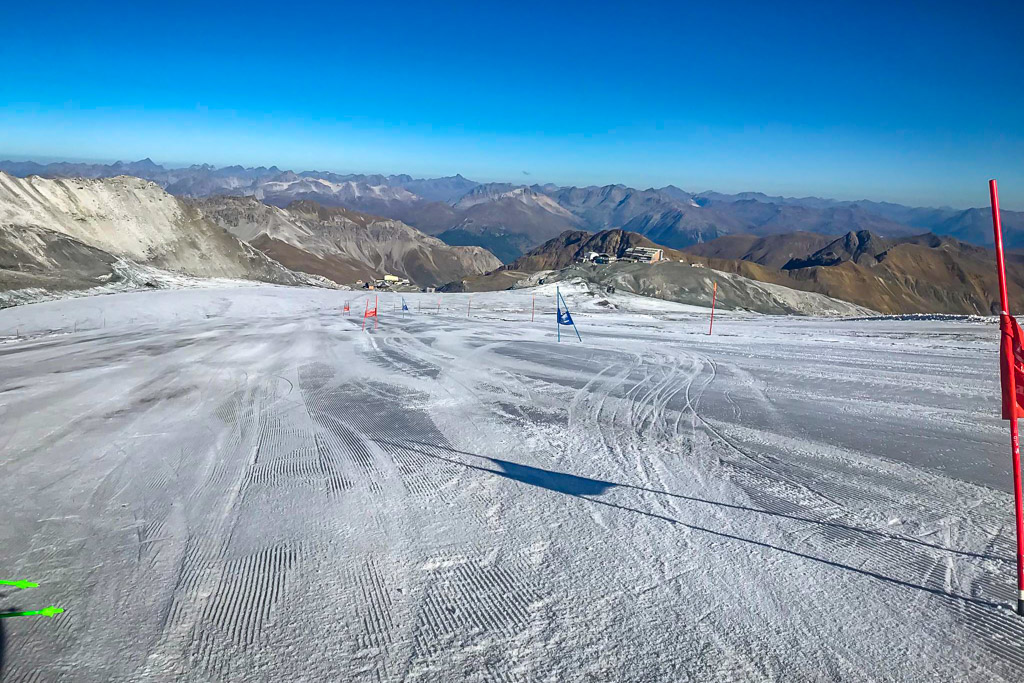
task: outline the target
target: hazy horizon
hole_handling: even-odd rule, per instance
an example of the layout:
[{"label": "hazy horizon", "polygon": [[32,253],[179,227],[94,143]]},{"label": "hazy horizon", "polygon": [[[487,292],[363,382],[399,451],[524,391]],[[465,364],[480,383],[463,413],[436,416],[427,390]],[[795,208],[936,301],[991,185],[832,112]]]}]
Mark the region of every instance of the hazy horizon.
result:
[{"label": "hazy horizon", "polygon": [[[401,169],[382,169],[366,170],[318,166],[308,167],[293,167],[279,163],[214,163],[203,161],[173,161],[157,159],[149,155],[119,158],[52,157],[48,156],[7,154],[0,152],[0,161],[33,162],[44,165],[52,163],[99,164],[108,165],[119,162],[129,164],[147,159],[169,170],[185,168],[195,165],[208,165],[218,169],[235,166],[250,168],[264,167],[269,168],[276,166],[283,172],[290,171],[298,173],[310,171],[333,173],[340,175],[395,175],[404,174],[419,178],[439,178],[460,175],[469,180],[480,183],[506,183],[518,185],[538,185],[553,184],[567,187],[574,186],[579,187],[617,185],[624,185],[638,190],[657,189],[670,185],[694,194],[714,192],[725,194],[760,193],[770,196],[779,196],[798,199],[814,197],[831,200],[856,202],[860,201],[889,202],[913,207],[932,208],[947,208],[959,210],[988,207],[987,183],[985,202],[972,205],[955,203],[939,204],[917,203],[900,199],[859,196],[847,196],[816,194],[805,192],[774,192],[759,188],[724,189],[717,187],[685,186],[672,181],[646,185],[640,185],[617,181],[595,183],[561,182],[525,175],[518,178],[492,178],[473,176],[463,172],[414,174]],[[1000,184],[1000,204],[1002,210],[1024,211],[1024,201],[1019,206],[1004,198],[1003,184]]]}]

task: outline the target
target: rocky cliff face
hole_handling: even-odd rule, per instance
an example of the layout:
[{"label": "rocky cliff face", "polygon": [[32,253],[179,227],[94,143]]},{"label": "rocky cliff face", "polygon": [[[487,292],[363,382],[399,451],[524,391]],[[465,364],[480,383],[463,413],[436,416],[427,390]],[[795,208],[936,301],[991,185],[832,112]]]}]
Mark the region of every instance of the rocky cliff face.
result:
[{"label": "rocky cliff face", "polygon": [[194,208],[165,192],[155,184],[132,177],[120,177],[100,180],[70,179],[16,178],[0,173],[0,225],[9,232],[28,227],[42,228],[118,257],[199,277],[233,277],[287,284],[300,284],[308,281],[270,259],[213,223],[204,219]]},{"label": "rocky cliff face", "polygon": [[198,278],[238,278],[292,285],[318,283],[315,279],[293,272],[210,221],[204,220],[199,212],[152,183],[132,177],[100,179],[72,179],[16,178],[0,172],[0,277],[0,287],[7,289],[30,287],[45,289],[76,289],[107,283],[117,275],[114,263],[129,262]]},{"label": "rocky cliff face", "polygon": [[293,269],[324,276],[340,283],[382,276],[387,273],[405,277],[419,285],[430,286],[489,271],[501,266],[500,261],[489,252],[479,247],[454,247],[396,220],[380,218],[338,207],[326,207],[311,201],[294,202],[284,209],[264,204],[252,198],[232,197],[213,197],[193,202],[193,206],[204,216]]}]

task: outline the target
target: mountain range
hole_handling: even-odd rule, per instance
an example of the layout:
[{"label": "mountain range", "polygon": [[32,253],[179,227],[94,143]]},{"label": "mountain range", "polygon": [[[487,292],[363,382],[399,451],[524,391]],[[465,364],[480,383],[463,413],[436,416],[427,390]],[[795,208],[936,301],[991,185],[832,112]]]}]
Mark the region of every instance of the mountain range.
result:
[{"label": "mountain range", "polygon": [[[662,246],[651,235],[679,236],[680,217],[690,215],[695,230],[720,197],[690,195],[677,188],[637,191],[621,186],[573,188],[479,184],[457,178],[433,185],[423,180],[418,190],[460,196],[446,203],[427,202],[462,216],[458,229],[470,234],[493,234],[526,245],[558,227],[563,230],[506,264],[480,246],[454,246],[398,220],[300,198],[280,207],[254,195],[217,194],[198,197],[175,197],[155,182],[124,175],[111,178],[19,178],[0,171],[0,287],[3,303],[32,300],[31,291],[50,292],[117,284],[160,286],[161,278],[175,277],[252,279],[279,284],[337,286],[394,273],[424,287],[447,284],[446,291],[507,288],[546,272],[551,278],[578,277],[644,294],[700,302],[711,279],[726,289],[726,304],[771,312],[855,312],[835,302],[885,313],[992,313],[998,296],[991,250],[945,235],[923,232],[853,206],[818,201],[811,207],[744,197],[728,201],[745,220],[730,226],[731,231],[755,224],[756,233],[732,232],[710,238],[722,225],[708,227],[706,239],[677,249],[665,244],[665,263],[592,265],[578,263],[588,251],[621,254],[631,246]],[[402,198],[414,193],[397,184],[418,182],[404,176],[361,180],[288,176],[259,185],[282,201],[279,184],[331,189],[329,195],[413,206]],[[1009,292],[1015,309],[1024,305],[1024,256],[1010,252],[1008,259]],[[870,223],[885,232],[861,229],[833,237],[822,233],[829,226]],[[810,229],[781,232],[780,214]],[[590,228],[620,224],[643,227],[646,233],[614,227],[592,232]],[[516,221],[520,232],[498,233],[502,221]],[[959,215],[957,225],[970,227],[972,219]]]},{"label": "mountain range", "polygon": [[470,275],[486,272],[500,266],[500,261],[489,252],[479,247],[451,246],[398,221],[371,216],[340,207],[326,207],[309,200],[294,201],[285,208],[271,206],[251,197],[218,196],[188,201],[206,217],[232,234],[293,270],[320,275],[340,284],[350,284],[358,280],[371,280],[389,274],[403,277],[420,286],[435,286]]},{"label": "mountain range", "polygon": [[[885,313],[922,313],[989,314],[998,313],[999,295],[994,252],[990,249],[967,243],[952,237],[927,233],[906,237],[886,238],[867,231],[851,232],[822,244],[820,238],[801,233],[755,240],[745,245],[741,240],[724,238],[689,248],[688,253],[706,256],[714,267],[732,270],[739,264],[756,264],[769,272],[763,277],[795,288],[819,292]],[[1014,310],[1024,306],[1024,257],[1012,253],[1007,260],[1008,291]]]},{"label": "mountain range", "polygon": [[[549,271],[582,277],[603,285],[623,286],[660,297],[683,287],[691,297],[695,266],[706,272],[730,273],[749,280],[820,294],[886,314],[936,313],[988,315],[997,312],[999,297],[993,250],[931,233],[888,238],[863,230],[832,238],[804,231],[763,237],[752,235],[729,235],[681,250],[665,249],[665,262],[650,264],[578,264],[584,255],[592,251],[621,256],[631,246],[658,246],[642,235],[621,230],[609,230],[594,234],[582,231],[566,231],[490,275],[472,279],[473,289],[507,288],[535,273]],[[1014,310],[1024,309],[1024,255],[1010,254],[1007,264],[1008,290]]]},{"label": "mountain range", "polygon": [[[883,238],[901,238],[927,232],[982,246],[991,244],[990,211],[986,208],[965,209],[914,207],[874,201],[840,201],[815,197],[793,198],[746,192],[732,195],[715,192],[692,193],[670,185],[660,188],[637,189],[621,185],[570,187],[545,184],[478,183],[460,176],[419,180],[407,175],[343,174],[321,171],[292,172],[273,167],[256,167],[195,165],[185,168],[167,168],[146,159],[129,163],[99,164],[0,162],[0,170],[19,176],[100,178],[127,174],[153,181],[172,194],[193,199],[221,195],[248,196],[283,208],[301,199],[399,221],[452,245],[485,247],[506,263],[568,230],[598,231],[620,228],[643,236],[676,250],[727,236],[746,235],[761,237],[798,232],[835,236],[866,230]],[[1003,211],[1004,232],[1007,248],[1024,248],[1024,212]]]},{"label": "mountain range", "polygon": [[0,171],[0,305],[25,302],[67,291],[105,287],[108,291],[141,286],[179,286],[186,278],[224,278],[254,280],[286,285],[333,286],[394,274],[425,287],[498,268],[500,261],[481,247],[454,247],[398,221],[366,215],[343,208],[324,207],[307,200],[295,201],[285,210],[249,197],[214,196],[199,199],[175,197],[153,182],[130,176],[107,178],[19,178]]},{"label": "mountain range", "polygon": [[18,178],[0,172],[0,290],[36,290],[48,292],[81,289],[113,283],[156,270],[199,278],[236,278],[290,285],[320,285],[324,281],[290,270],[206,219],[187,203],[170,195],[154,183],[132,177],[105,179],[46,179],[38,177]]}]

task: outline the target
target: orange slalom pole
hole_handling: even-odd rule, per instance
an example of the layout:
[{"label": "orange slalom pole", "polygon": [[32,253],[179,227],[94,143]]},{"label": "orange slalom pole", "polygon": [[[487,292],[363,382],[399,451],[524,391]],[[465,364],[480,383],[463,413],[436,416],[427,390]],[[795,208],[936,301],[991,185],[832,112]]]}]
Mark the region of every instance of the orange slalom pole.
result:
[{"label": "orange slalom pole", "polygon": [[713,294],[710,320],[708,336],[712,334],[714,315],[715,305],[717,293],[717,282],[713,282]]},{"label": "orange slalom pole", "polygon": [[1000,295],[1001,352],[1010,357],[1002,360],[1001,366],[1007,370],[1009,377],[1001,377],[1002,382],[1008,383],[1013,396],[1013,415],[1009,417],[1012,455],[1012,468],[1015,510],[1017,569],[1017,614],[1024,616],[1024,498],[1022,500],[1019,432],[1018,426],[1016,392],[1015,363],[1012,340],[1004,338],[1011,333],[1011,321],[1009,317],[1009,309],[997,184],[993,178],[989,184]]}]

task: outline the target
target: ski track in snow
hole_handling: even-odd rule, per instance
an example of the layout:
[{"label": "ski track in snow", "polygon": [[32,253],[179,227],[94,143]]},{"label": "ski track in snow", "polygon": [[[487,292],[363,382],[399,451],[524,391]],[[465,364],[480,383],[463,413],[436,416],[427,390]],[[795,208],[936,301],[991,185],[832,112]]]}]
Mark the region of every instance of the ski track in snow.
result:
[{"label": "ski track in snow", "polygon": [[3,619],[3,681],[212,680],[1020,680],[1024,621],[1013,614],[1014,545],[1007,433],[997,414],[997,328],[978,320],[833,320],[716,313],[716,335],[706,336],[706,310],[626,295],[595,295],[581,285],[561,285],[584,339],[555,343],[553,306],[538,302],[537,321],[530,322],[531,297],[551,299],[552,287],[488,294],[454,295],[406,294],[411,313],[393,313],[384,293],[377,330],[340,310],[363,302],[356,293],[270,287],[132,293],[43,303],[0,311],[0,490],[8,514],[0,533],[5,578],[37,581],[39,589],[0,592],[3,611],[57,605],[68,610],[55,618]]}]

